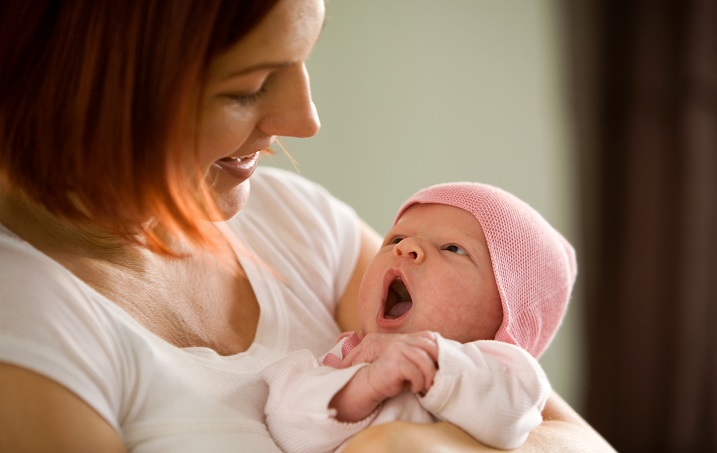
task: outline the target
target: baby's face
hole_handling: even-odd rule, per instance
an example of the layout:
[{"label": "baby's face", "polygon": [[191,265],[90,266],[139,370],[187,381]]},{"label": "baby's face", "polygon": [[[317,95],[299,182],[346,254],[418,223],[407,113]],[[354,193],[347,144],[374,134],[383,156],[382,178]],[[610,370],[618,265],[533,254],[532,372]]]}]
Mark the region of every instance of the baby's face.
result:
[{"label": "baby's face", "polygon": [[396,224],[387,234],[381,249],[369,265],[362,281],[359,293],[359,309],[363,332],[402,333],[429,330],[438,332],[443,336],[463,343],[480,339],[493,339],[502,321],[502,307],[484,234],[478,220],[467,211],[451,206],[436,204],[415,204],[407,209]]}]

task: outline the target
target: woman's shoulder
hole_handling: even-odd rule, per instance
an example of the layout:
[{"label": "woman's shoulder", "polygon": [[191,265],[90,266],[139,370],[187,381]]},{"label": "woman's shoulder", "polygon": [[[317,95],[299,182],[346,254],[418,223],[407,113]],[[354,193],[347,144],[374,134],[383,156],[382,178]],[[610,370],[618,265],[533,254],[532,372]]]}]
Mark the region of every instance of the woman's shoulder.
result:
[{"label": "woman's shoulder", "polygon": [[57,284],[63,273],[59,265],[41,252],[0,224],[0,280],[3,290],[3,296],[8,297],[10,292],[27,288],[38,290]]},{"label": "woman's shoulder", "polygon": [[291,208],[294,202],[301,202],[308,207],[320,207],[325,205],[344,204],[334,196],[323,186],[297,173],[275,167],[264,166],[258,168],[251,180],[251,194],[249,202],[249,206],[263,202],[265,198],[273,198],[281,201],[287,208]]},{"label": "woman's shoulder", "polygon": [[259,167],[251,180],[251,193],[247,204],[229,223],[244,243],[281,275],[297,277],[293,284],[299,279],[306,287],[306,293],[320,293],[319,298],[333,310],[338,295],[342,293],[355,268],[360,246],[360,222],[354,210],[320,185],[294,173],[271,167]]},{"label": "woman's shoulder", "polygon": [[241,221],[253,219],[261,225],[271,222],[273,231],[281,235],[298,233],[297,228],[310,236],[344,234],[354,230],[358,231],[358,219],[354,210],[341,200],[332,195],[326,188],[298,174],[274,167],[259,167],[251,180],[251,193],[246,208],[237,216]]},{"label": "woman's shoulder", "polygon": [[71,337],[92,331],[96,323],[101,322],[103,318],[98,302],[101,297],[94,291],[72,274],[69,270],[0,225],[0,287],[4,290],[0,294],[0,326],[3,333],[16,335],[17,339],[37,337],[48,338],[54,335],[58,337]]},{"label": "woman's shoulder", "polygon": [[111,319],[98,301],[98,296],[65,268],[0,225],[0,336],[0,360],[23,368],[27,368],[58,382],[91,403],[96,410],[107,417],[110,413],[109,386],[103,385],[119,376],[114,374],[116,364],[120,363],[121,340]]}]

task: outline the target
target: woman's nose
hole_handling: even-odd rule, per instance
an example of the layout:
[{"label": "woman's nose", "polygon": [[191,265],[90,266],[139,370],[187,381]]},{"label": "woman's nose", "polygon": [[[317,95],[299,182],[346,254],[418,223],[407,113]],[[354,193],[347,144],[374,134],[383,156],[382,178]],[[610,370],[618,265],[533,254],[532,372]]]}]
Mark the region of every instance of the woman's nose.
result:
[{"label": "woman's nose", "polygon": [[307,138],[316,134],[320,128],[320,120],[311,95],[309,76],[305,66],[300,65],[285,73],[281,81],[281,85],[277,87],[277,93],[259,123],[258,127],[268,135]]},{"label": "woman's nose", "polygon": [[396,257],[402,257],[410,259],[415,263],[418,264],[422,263],[425,259],[425,251],[418,240],[414,238],[405,238],[394,245],[393,252]]}]

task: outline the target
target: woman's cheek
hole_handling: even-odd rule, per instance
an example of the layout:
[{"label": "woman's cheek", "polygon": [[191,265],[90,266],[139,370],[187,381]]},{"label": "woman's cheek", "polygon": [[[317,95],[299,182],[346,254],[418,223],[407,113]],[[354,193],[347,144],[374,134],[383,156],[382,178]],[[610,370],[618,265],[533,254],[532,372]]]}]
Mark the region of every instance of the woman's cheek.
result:
[{"label": "woman's cheek", "polygon": [[202,127],[200,128],[199,147],[200,158],[206,163],[210,163],[234,153],[246,140],[251,130],[248,124],[246,115],[236,111],[231,106],[222,106],[224,107],[215,108],[213,112],[209,112],[203,118]]}]

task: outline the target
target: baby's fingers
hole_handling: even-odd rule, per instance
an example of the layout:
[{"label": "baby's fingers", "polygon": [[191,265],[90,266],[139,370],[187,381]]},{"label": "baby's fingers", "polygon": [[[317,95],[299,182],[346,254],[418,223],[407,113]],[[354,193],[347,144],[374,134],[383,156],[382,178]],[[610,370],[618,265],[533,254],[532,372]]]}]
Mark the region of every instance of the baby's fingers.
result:
[{"label": "baby's fingers", "polygon": [[411,367],[421,378],[415,378],[411,380],[411,393],[424,393],[429,391],[433,383],[437,367],[435,362],[431,356],[424,350],[419,348],[410,348],[403,351],[405,359],[411,364]]},{"label": "baby's fingers", "polygon": [[366,368],[368,372],[367,375],[370,387],[379,395],[383,398],[388,398],[396,396],[403,392],[404,390],[409,389],[414,393],[420,392],[426,387],[426,377],[421,369],[414,364],[413,361],[402,355],[398,355],[391,359],[383,357],[378,360]]},{"label": "baby's fingers", "polygon": [[435,333],[430,331],[420,331],[407,335],[411,337],[413,347],[418,347],[425,351],[434,362],[438,362],[438,345]]},{"label": "baby's fingers", "polygon": [[383,351],[386,345],[394,341],[394,335],[388,334],[370,334],[362,339],[360,343],[351,349],[343,359],[340,365],[340,368],[345,368],[360,363],[373,363]]}]

